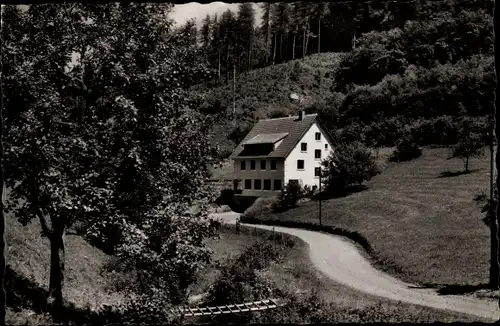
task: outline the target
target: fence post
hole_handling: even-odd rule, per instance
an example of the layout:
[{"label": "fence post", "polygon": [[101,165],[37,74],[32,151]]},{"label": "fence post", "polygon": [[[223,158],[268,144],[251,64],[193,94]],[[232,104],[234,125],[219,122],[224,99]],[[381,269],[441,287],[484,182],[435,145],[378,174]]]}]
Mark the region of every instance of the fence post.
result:
[{"label": "fence post", "polygon": [[274,225],[272,231],[273,247],[273,248],[276,253],[276,240],[275,233],[275,229]]}]

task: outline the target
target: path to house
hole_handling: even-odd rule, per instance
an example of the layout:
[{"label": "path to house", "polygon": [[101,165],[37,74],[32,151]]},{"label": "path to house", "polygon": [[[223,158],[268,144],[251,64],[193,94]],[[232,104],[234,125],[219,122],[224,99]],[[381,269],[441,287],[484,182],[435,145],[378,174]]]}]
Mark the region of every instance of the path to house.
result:
[{"label": "path to house", "polygon": [[[418,288],[411,284],[403,282],[376,269],[362,256],[356,246],[342,237],[314,231],[276,226],[275,231],[289,234],[300,238],[310,246],[310,257],[314,265],[322,272],[335,281],[369,294],[399,301],[478,316],[496,320],[500,319],[500,312],[496,300],[478,299],[472,297],[453,295],[440,295],[433,289]],[[214,217],[222,219],[224,223],[235,224],[239,214],[232,212],[214,214]],[[245,225],[270,230],[273,226],[241,224]]]}]

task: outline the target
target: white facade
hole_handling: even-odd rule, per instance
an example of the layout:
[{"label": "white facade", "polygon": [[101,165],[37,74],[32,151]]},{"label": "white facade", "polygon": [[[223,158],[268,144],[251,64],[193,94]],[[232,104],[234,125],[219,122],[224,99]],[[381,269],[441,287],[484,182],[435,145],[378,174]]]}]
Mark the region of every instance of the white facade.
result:
[{"label": "white facade", "polygon": [[[321,167],[321,161],[327,158],[333,150],[332,143],[321,126],[315,121],[288,155],[286,159],[262,157],[248,158],[234,158],[234,177],[239,180],[238,189],[242,191],[241,195],[250,196],[274,196],[279,194],[282,190],[278,186],[284,187],[291,180],[298,180],[302,186],[319,187],[319,176],[315,176],[315,168]],[[298,169],[298,160],[303,161],[303,169]],[[315,151],[319,151],[320,157],[316,158]],[[307,144],[305,152],[303,149],[303,143]],[[261,161],[265,161],[265,167],[261,166]],[[243,170],[241,161],[245,161]],[[319,132],[319,140],[316,139]],[[280,141],[275,147],[279,146]],[[252,167],[252,161],[255,163]]]},{"label": "white facade", "polygon": [[[317,122],[314,122],[285,160],[284,169],[284,183],[287,184],[291,180],[297,180],[304,186],[306,185],[319,187],[319,177],[315,175],[315,168],[321,167],[321,161],[327,158],[333,149],[330,141],[326,135],[323,129],[319,126]],[[298,160],[303,160],[304,164],[304,169],[298,169]],[[315,158],[315,150],[319,150],[321,154],[320,158]],[[302,151],[302,143],[307,144],[307,151]],[[319,140],[316,140],[316,133],[320,134]]]}]

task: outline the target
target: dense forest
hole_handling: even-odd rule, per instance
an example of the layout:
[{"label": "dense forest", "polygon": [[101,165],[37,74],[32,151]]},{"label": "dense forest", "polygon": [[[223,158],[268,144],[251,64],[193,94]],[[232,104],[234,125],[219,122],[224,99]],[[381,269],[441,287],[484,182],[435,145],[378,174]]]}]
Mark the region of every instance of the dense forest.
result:
[{"label": "dense forest", "polygon": [[[416,0],[394,2],[382,1],[360,2],[280,2],[260,4],[262,11],[261,25],[257,26],[254,7],[248,3],[240,4],[237,14],[228,10],[219,16],[206,16],[198,31],[194,20],[188,21],[181,29],[188,32],[200,55],[206,59],[213,72],[211,80],[193,88],[200,102],[200,109],[206,114],[218,116],[220,120],[215,130],[217,142],[222,147],[223,156],[240,140],[257,119],[291,114],[300,109],[319,113],[336,135],[343,135],[345,139],[361,140],[372,146],[390,146],[403,135],[412,130],[418,134],[423,144],[450,144],[456,141],[456,117],[474,117],[486,131],[488,115],[492,112],[495,83],[493,64],[493,0],[471,0],[431,1]],[[289,99],[292,92],[300,97],[299,102]]]}]

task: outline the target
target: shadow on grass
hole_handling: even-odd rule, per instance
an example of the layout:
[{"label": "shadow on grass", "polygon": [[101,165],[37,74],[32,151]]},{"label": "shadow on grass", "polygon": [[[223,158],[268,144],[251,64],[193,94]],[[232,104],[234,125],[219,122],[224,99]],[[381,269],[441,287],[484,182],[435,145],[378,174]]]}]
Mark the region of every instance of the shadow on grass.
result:
[{"label": "shadow on grass", "polygon": [[465,170],[461,171],[457,171],[453,172],[449,171],[442,172],[438,177],[439,178],[443,178],[454,177],[462,175],[464,175],[472,173],[479,171],[479,169],[475,169],[473,170],[469,170],[467,173]]},{"label": "shadow on grass", "polygon": [[[24,277],[17,274],[11,267],[7,265],[5,271],[4,285],[6,296],[6,306],[15,311],[20,311],[24,309],[31,310],[37,314],[46,313],[50,314],[51,310],[46,301],[48,291],[40,287],[32,281]],[[122,315],[112,312],[99,313],[86,309],[81,309],[76,307],[72,304],[65,303],[63,311],[58,312],[59,317],[54,319],[55,322],[74,325],[80,325],[92,323],[103,324],[116,323],[120,323],[125,321]]]},{"label": "shadow on grass", "polygon": [[420,286],[414,288],[427,288],[436,289],[436,292],[441,295],[461,295],[473,293],[479,290],[486,290],[491,289],[490,285],[485,283],[481,284],[470,285],[456,284],[441,284],[425,283]]},{"label": "shadow on grass", "polygon": [[452,285],[447,285],[437,290],[438,293],[442,295],[459,295],[471,293],[478,291],[478,290],[491,289],[491,288],[488,284],[466,285],[462,285],[450,284]]},{"label": "shadow on grass", "polygon": [[324,191],[320,193],[319,193],[312,197],[312,200],[326,200],[345,197],[355,193],[361,192],[366,190],[369,188],[365,185],[352,185],[354,186],[350,186],[345,189],[341,190],[329,191]]}]

